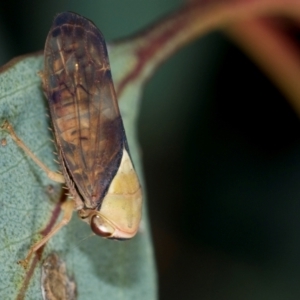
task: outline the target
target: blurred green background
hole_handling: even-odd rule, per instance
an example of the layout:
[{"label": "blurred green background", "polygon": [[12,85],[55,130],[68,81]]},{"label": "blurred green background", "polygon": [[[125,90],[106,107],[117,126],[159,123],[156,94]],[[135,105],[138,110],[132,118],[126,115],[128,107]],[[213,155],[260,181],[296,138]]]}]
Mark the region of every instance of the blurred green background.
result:
[{"label": "blurred green background", "polygon": [[[160,299],[240,299],[259,300],[300,299],[300,185],[300,128],[298,119],[278,90],[269,81],[221,32],[213,32],[183,49],[162,65],[145,89],[138,126],[147,186],[148,204],[159,277]],[[12,0],[0,2],[0,59],[1,65],[15,56],[43,49],[44,43],[54,15],[59,12],[69,10],[76,12],[94,21],[109,41],[125,37],[138,31],[164,15],[180,7],[183,1],[167,0],[153,0],[67,1]]]}]

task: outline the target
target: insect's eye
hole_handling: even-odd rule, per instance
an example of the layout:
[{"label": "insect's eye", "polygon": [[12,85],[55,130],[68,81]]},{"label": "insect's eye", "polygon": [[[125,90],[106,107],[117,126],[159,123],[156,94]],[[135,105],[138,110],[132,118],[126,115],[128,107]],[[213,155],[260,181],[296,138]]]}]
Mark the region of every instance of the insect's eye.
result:
[{"label": "insect's eye", "polygon": [[100,216],[98,215],[94,215],[91,219],[91,225],[90,225],[92,230],[95,234],[100,236],[106,238],[112,237],[115,231],[115,229],[104,219]]}]

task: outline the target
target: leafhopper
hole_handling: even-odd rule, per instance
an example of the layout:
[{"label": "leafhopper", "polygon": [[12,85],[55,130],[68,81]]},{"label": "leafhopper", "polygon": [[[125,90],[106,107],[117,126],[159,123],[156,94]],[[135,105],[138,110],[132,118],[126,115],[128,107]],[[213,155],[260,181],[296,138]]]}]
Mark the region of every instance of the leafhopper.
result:
[{"label": "leafhopper", "polygon": [[142,195],[140,184],[132,163],[122,120],[120,113],[112,79],[106,44],[102,34],[99,30],[90,20],[71,12],[65,12],[56,16],[47,38],[44,53],[44,69],[40,75],[42,79],[44,92],[49,102],[50,114],[54,131],[55,141],[62,170],[62,174],[53,172],[44,165],[17,136],[11,124],[6,121],[2,127],[9,132],[17,144],[47,173],[48,177],[58,182],[66,183],[72,198],[62,205],[64,214],[62,219],[47,236],[31,247],[26,258],[21,263],[26,266],[32,254],[42,246],[70,220],[74,209],[82,220],[88,223],[95,234],[105,238],[121,240],[130,239],[137,233],[141,217]]}]

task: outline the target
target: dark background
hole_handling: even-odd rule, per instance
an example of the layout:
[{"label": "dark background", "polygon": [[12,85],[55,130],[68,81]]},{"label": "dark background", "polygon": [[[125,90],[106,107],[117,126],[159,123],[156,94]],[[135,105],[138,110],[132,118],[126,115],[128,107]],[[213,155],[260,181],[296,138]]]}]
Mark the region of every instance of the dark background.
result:
[{"label": "dark background", "polygon": [[[147,186],[149,210],[159,277],[160,299],[240,299],[259,300],[300,299],[300,141],[300,128],[298,118],[280,93],[246,56],[242,53],[220,32],[213,32],[190,45],[169,59],[156,73],[145,89],[138,126]],[[43,49],[44,43],[54,15],[59,12],[67,10],[74,11],[94,21],[109,41],[128,36],[181,5],[181,1],[154,0],[66,1],[11,0],[0,2],[0,59],[1,65],[18,55]]]}]

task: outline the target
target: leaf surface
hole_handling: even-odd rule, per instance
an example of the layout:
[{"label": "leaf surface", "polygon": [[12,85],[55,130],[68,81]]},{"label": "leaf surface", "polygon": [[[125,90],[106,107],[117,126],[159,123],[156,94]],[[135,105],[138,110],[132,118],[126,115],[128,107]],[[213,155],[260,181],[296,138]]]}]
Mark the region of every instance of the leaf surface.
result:
[{"label": "leaf surface", "polygon": [[[60,259],[65,262],[68,276],[75,281],[78,299],[156,299],[155,269],[147,219],[145,209],[140,233],[132,240],[124,242],[109,241],[92,235],[90,228],[73,214],[72,221],[47,243],[40,256],[35,255],[26,271],[16,262],[24,258],[30,246],[41,237],[41,232],[55,220],[56,214],[60,219],[58,202],[63,192],[60,185],[52,182],[26,154],[15,143],[6,131],[0,130],[0,137],[0,262],[1,266],[0,279],[0,299],[42,299],[41,288],[41,267],[44,259],[53,253],[57,253]],[[16,59],[4,67],[0,75],[0,126],[6,119],[12,124],[17,134],[32,151],[52,170],[58,170],[59,166],[53,161],[55,148],[50,129],[50,121],[47,115],[47,102],[43,95],[40,77],[36,74],[42,69],[43,59],[41,53]],[[135,136],[135,127],[140,91],[140,85],[136,88],[122,94],[119,100],[132,157],[140,178],[141,170]],[[113,65],[113,71],[121,75],[123,67],[115,56],[119,54],[115,50],[110,57],[111,62],[116,61]]]}]

